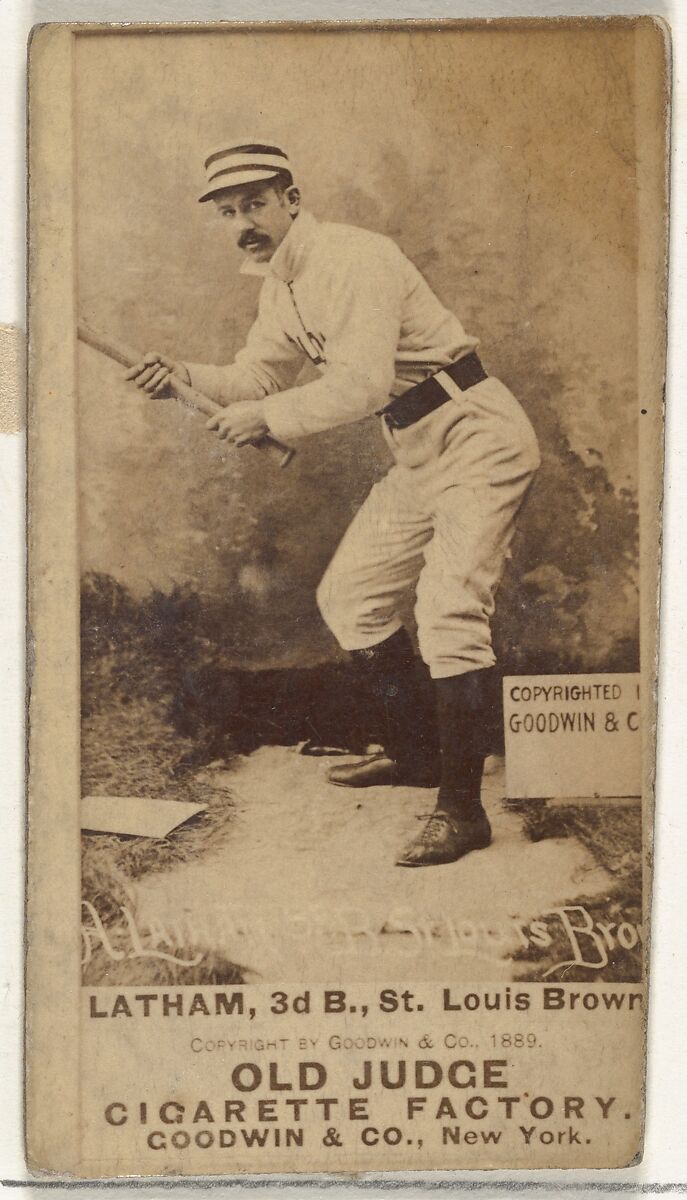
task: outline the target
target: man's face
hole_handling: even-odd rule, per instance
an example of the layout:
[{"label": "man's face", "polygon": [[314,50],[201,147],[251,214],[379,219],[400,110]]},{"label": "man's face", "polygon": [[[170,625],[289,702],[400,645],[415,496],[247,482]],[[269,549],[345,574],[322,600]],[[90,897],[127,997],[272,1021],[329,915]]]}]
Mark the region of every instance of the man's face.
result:
[{"label": "man's face", "polygon": [[269,261],[286,235],[298,210],[299,202],[298,188],[289,187],[283,192],[277,189],[271,181],[267,180],[226,189],[213,197],[217,211],[227,223],[230,233],[239,247],[254,260],[260,262]]}]

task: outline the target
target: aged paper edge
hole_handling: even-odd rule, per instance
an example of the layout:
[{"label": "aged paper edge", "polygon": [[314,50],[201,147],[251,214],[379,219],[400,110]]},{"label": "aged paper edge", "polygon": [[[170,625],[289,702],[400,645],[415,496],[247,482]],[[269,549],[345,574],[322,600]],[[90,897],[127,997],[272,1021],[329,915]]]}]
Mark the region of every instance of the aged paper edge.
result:
[{"label": "aged paper edge", "polygon": [[[668,25],[662,17],[647,15],[442,20],[312,21],[45,24],[34,27],[30,38],[29,269],[31,315],[28,344],[29,390],[29,649],[34,648],[29,711],[27,950],[26,1091],[27,1162],[34,1175],[80,1176],[79,979],[79,824],[78,813],[80,746],[78,605],[79,593],[75,340],[73,171],[73,37],[78,35],[153,32],[306,31],[423,28],[524,28],[553,24],[633,24],[637,35],[652,31],[661,37],[655,51],[665,69],[652,79],[645,55],[637,54],[637,141],[661,119],[666,123],[670,94],[670,45]],[[643,690],[644,863],[650,868],[653,831],[663,443],[663,405],[666,347],[668,147],[667,137],[637,163],[639,223],[638,322],[645,335],[638,343],[639,394],[650,398],[639,432],[641,579],[641,667]],[[54,423],[64,428],[59,449],[40,433]],[[646,918],[650,922],[650,869],[645,872]],[[40,196],[35,195],[34,180],[39,179]],[[153,1183],[154,1176],[134,1176]],[[62,868],[71,861],[71,875]]]},{"label": "aged paper edge", "polygon": [[[31,308],[28,347],[29,381],[29,489],[28,512],[29,574],[28,604],[29,644],[34,650],[29,709],[29,805],[27,919],[26,1093],[27,1159],[29,1166],[74,1172],[80,1155],[78,922],[80,882],[78,865],[80,732],[79,726],[78,527],[76,476],[76,421],[74,325],[72,83],[72,34],[67,30],[54,28],[32,39],[30,75],[29,216],[29,291]],[[59,443],[49,436],[51,428],[63,428]]]},{"label": "aged paper edge", "polygon": [[[642,1160],[646,1129],[647,1030],[651,992],[649,968],[651,947],[654,821],[656,806],[656,765],[662,535],[666,373],[667,362],[668,256],[670,208],[670,161],[672,64],[669,26],[662,20],[652,19],[653,26],[663,37],[656,49],[659,61],[653,82],[639,46],[639,37],[635,37],[636,81],[636,144],[646,149],[637,162],[638,253],[637,274],[637,327],[646,334],[638,339],[638,402],[640,406],[638,440],[639,474],[640,591],[640,668],[642,684],[642,756],[643,918],[646,930],[644,945],[644,973],[648,999],[644,1009],[641,1140],[636,1162]],[[653,121],[665,129],[663,141],[649,137]]]},{"label": "aged paper edge", "polygon": [[0,434],[14,434],[20,432],[26,423],[25,382],[25,363],[26,341],[24,333],[15,326],[1,324],[0,329]]}]

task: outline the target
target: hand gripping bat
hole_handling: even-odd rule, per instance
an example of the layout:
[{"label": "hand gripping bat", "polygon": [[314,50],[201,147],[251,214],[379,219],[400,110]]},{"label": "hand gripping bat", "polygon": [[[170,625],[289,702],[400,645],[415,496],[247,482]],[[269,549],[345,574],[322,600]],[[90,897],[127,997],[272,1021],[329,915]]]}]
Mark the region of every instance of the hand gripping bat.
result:
[{"label": "hand gripping bat", "polygon": [[[141,355],[131,347],[96,332],[83,322],[78,323],[78,338],[86,344],[124,366],[132,367],[141,360]],[[168,383],[176,398],[208,415],[213,416],[224,411],[223,407],[196,389],[188,385],[175,374],[171,374]],[[270,436],[266,435],[252,444],[259,450],[269,455],[280,468],[288,467],[296,451]]]}]

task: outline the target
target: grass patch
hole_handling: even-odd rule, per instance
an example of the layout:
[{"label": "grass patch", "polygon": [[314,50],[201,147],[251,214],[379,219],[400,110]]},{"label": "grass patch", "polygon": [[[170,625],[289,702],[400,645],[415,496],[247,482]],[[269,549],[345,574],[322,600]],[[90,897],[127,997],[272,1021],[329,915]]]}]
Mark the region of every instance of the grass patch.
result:
[{"label": "grass patch", "polygon": [[[567,900],[565,904],[583,907],[596,925],[617,926],[625,922],[638,927],[642,926],[642,821],[640,807],[567,806],[553,808],[541,803],[526,802],[520,809],[526,835],[535,841],[550,837],[577,837],[586,847],[594,859],[611,877],[613,882],[606,895],[589,897],[583,895]],[[613,948],[606,947],[609,963],[600,969],[583,967],[563,968],[547,977],[552,980],[569,981],[638,982],[643,978],[643,947],[641,941],[630,949],[625,949],[614,940]],[[541,917],[553,939],[549,947],[531,947],[516,954],[515,959],[527,964],[515,977],[522,981],[537,981],[556,963],[569,961],[571,955],[569,942],[562,927]]]},{"label": "grass patch", "polygon": [[[179,737],[166,720],[165,706],[158,700],[133,696],[128,699],[108,688],[106,705],[98,705],[84,718],[82,728],[82,793],[129,796],[152,797],[206,804],[208,809],[162,839],[145,838],[83,832],[81,898],[96,911],[111,948],[118,954],[131,945],[123,910],[137,918],[133,882],[149,872],[160,871],[218,848],[231,830],[232,801],[225,790],[216,790],[203,781],[175,771],[180,758],[191,750],[192,742]],[[158,958],[114,958],[100,945],[84,956],[83,983],[90,984],[125,985],[240,982],[241,970],[221,956],[193,947],[163,947],[176,957],[194,960],[202,952],[202,961],[191,967]],[[85,909],[85,925],[92,924]]]},{"label": "grass patch", "polygon": [[[91,958],[84,965],[82,977],[83,986],[104,986],[122,988],[131,986],[142,987],[168,987],[184,985],[217,986],[243,983],[241,969],[217,952],[189,945],[174,946],[174,954],[181,960],[189,960],[190,966],[183,962],[153,957],[141,958],[124,957],[117,962],[102,947],[95,950]],[[109,932],[110,945],[116,948],[128,947],[126,931],[123,926],[118,926]]]},{"label": "grass patch", "polygon": [[232,806],[225,790],[219,791],[188,773],[176,773],[175,769],[181,757],[191,749],[191,743],[179,738],[167,723],[155,702],[138,699],[129,703],[113,699],[108,708],[84,719],[82,735],[82,793],[130,796],[161,797],[173,801],[188,801],[208,805],[206,810],[163,839],[135,838],[106,834],[84,834],[84,862],[86,882],[92,880],[96,891],[98,876],[112,869],[113,877],[137,878],[151,871],[161,871],[219,845],[230,829]]}]

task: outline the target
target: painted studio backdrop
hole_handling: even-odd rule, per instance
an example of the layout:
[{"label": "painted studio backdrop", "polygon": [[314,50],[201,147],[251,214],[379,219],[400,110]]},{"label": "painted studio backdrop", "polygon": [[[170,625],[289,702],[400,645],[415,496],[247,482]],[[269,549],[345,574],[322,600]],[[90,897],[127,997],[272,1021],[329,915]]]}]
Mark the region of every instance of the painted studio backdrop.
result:
[{"label": "painted studio backdrop", "polygon": [[[545,460],[519,523],[510,566],[498,595],[495,631],[502,667],[513,671],[637,670],[637,462],[636,313],[637,223],[635,206],[634,47],[632,31],[617,25],[558,34],[540,29],[336,33],[170,33],[162,37],[97,35],[77,42],[76,67],[79,310],[83,319],[110,336],[182,359],[229,363],[254,319],[260,280],[238,274],[240,256],[211,206],[197,204],[204,152],[230,135],[274,139],[290,152],[306,206],[320,219],[358,224],[393,237],[479,343],[486,368],[504,380],[524,405],[537,431]],[[376,418],[303,441],[291,469],[280,473],[249,448],[235,453],[204,430],[204,421],[171,401],[145,400],[123,381],[123,371],[87,347],[78,347],[82,567],[86,654],[138,630],[168,649],[242,668],[305,667],[341,657],[315,609],[314,589],[351,516],[388,463]]]}]

